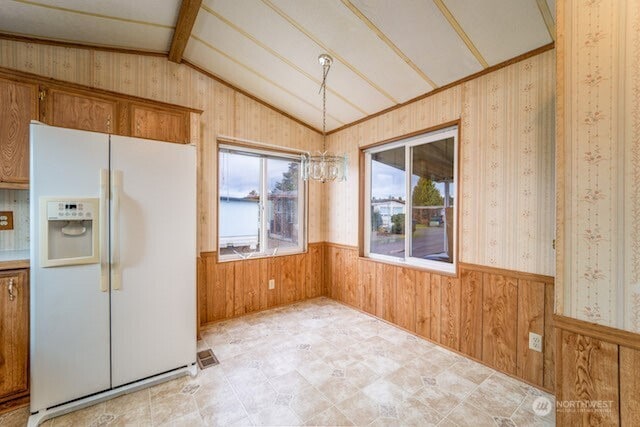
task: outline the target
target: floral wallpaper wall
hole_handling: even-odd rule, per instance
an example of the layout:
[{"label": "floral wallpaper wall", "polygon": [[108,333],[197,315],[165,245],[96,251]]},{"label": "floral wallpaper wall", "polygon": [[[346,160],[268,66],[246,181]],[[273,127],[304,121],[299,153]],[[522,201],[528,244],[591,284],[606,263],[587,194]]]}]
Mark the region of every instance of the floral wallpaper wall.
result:
[{"label": "floral wallpaper wall", "polygon": [[29,192],[26,190],[18,190],[0,189],[0,211],[13,211],[14,226],[13,230],[3,230],[0,236],[0,251],[11,251],[15,250],[20,251],[29,250],[29,229],[30,225],[29,216]]},{"label": "floral wallpaper wall", "polygon": [[556,269],[553,246],[555,217],[554,209],[555,51],[551,50],[488,74],[331,135],[330,148],[334,151],[348,152],[350,159],[350,176],[347,182],[326,186],[327,219],[324,223],[326,241],[354,246],[358,244],[358,147],[461,119],[460,195],[459,254],[462,262],[553,276]]},{"label": "floral wallpaper wall", "polygon": [[559,156],[563,183],[559,189],[559,227],[562,239],[559,251],[557,298],[559,312],[572,317],[609,326],[640,332],[640,188],[640,37],[640,2],[633,0],[571,0],[563,3],[558,10],[559,24],[559,76],[559,102],[563,103],[559,116],[559,133],[561,150]]},{"label": "floral wallpaper wall", "polygon": [[[204,110],[201,119],[201,134],[199,151],[201,175],[200,184],[199,234],[201,251],[216,251],[216,211],[215,190],[217,183],[215,141],[217,136],[223,135],[287,147],[310,150],[321,146],[321,134],[299,124],[207,76],[202,74],[187,66],[172,63],[161,57],[145,56],[0,40],[0,66],[103,89]],[[320,184],[311,184],[309,198],[309,242],[322,241],[320,207],[322,199]]]}]

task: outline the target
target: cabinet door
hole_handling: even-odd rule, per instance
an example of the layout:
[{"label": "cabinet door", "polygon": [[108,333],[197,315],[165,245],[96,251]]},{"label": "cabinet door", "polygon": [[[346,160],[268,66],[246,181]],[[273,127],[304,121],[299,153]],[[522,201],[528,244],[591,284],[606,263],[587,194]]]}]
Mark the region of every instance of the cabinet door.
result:
[{"label": "cabinet door", "polygon": [[118,133],[115,125],[117,117],[117,100],[104,97],[95,96],[82,92],[77,92],[65,91],[52,88],[48,90],[45,98],[46,108],[43,112],[42,120],[46,123],[55,126],[76,129],[105,133]]},{"label": "cabinet door", "polygon": [[0,79],[0,182],[24,184],[28,183],[29,177],[29,124],[32,119],[37,119],[37,86],[33,84],[23,83],[4,79]]},{"label": "cabinet door", "polygon": [[165,109],[139,104],[131,104],[131,132],[132,136],[141,138],[172,142],[181,143],[189,143],[189,123],[190,119],[187,113],[173,110]]},{"label": "cabinet door", "polygon": [[0,399],[6,396],[26,391],[28,387],[28,353],[29,331],[29,291],[27,270],[12,270],[8,271],[0,271]]}]

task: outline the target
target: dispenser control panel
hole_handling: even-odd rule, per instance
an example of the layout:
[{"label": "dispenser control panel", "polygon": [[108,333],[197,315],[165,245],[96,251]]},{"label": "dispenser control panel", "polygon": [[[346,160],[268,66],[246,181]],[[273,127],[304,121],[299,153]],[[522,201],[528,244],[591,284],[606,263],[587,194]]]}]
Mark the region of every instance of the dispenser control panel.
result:
[{"label": "dispenser control panel", "polygon": [[58,197],[41,197],[39,201],[40,267],[59,267],[84,264],[94,264],[100,262],[100,235],[101,231],[100,212],[100,198]]},{"label": "dispenser control panel", "polygon": [[81,201],[49,201],[47,204],[47,220],[63,220],[67,221],[74,220],[91,220],[95,217],[94,204],[90,203],[84,203]]}]

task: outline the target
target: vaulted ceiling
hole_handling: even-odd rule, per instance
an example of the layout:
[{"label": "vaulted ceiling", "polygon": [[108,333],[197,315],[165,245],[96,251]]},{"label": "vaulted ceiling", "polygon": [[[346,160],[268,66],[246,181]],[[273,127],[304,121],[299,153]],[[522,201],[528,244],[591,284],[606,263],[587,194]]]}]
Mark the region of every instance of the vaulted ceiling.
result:
[{"label": "vaulted ceiling", "polygon": [[[23,36],[168,54],[172,49],[172,59],[188,61],[317,129],[322,129],[322,99],[318,92],[323,70],[316,59],[320,53],[328,53],[335,59],[327,81],[327,130],[331,130],[394,106],[553,42],[555,35],[555,0],[201,0],[100,0],[0,0],[0,32]],[[174,52],[177,36],[184,29],[185,48]],[[186,15],[191,4],[195,23]]]}]

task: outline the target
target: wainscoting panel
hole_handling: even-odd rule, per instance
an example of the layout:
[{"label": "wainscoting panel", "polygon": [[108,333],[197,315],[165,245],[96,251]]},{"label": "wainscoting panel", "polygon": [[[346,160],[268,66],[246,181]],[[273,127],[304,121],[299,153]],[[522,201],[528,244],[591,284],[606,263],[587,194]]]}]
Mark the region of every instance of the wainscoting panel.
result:
[{"label": "wainscoting panel", "polygon": [[[320,243],[309,244],[308,253],[294,255],[226,262],[218,262],[216,253],[202,253],[198,263],[198,294],[199,324],[204,325],[215,321],[238,316],[277,306],[327,294],[323,277],[324,244]],[[269,279],[275,279],[275,289],[268,290]]]},{"label": "wainscoting panel", "polygon": [[483,349],[482,358],[484,362],[497,369],[510,374],[516,374],[517,332],[517,323],[516,323],[518,307],[518,288],[517,279],[501,275],[484,273],[483,278],[483,309],[482,322],[483,338],[482,345]]},{"label": "wainscoting panel", "polygon": [[[355,247],[325,243],[312,243],[304,254],[218,263],[216,253],[202,253],[198,263],[200,325],[306,299],[324,295],[354,307],[499,370],[551,391],[555,388],[554,353],[556,342],[552,337],[553,295],[553,278],[461,263],[458,276],[445,275],[406,266],[400,266],[359,257]],[[543,340],[543,353],[528,349],[529,332],[540,334]],[[275,279],[275,289],[268,290],[268,279]],[[632,407],[627,412],[631,418],[637,416]],[[639,386],[632,383],[627,390],[635,391]],[[631,358],[629,364],[638,363]]]},{"label": "wainscoting panel", "polygon": [[416,283],[417,272],[413,269],[407,268],[398,268],[396,278],[396,317],[398,325],[407,330],[414,332],[416,331],[416,318],[415,314],[416,306],[416,288],[421,285]]},{"label": "wainscoting panel", "polygon": [[461,292],[459,280],[451,277],[441,276],[441,337],[440,342],[446,346],[456,350],[460,350],[460,314]]},{"label": "wainscoting panel", "polygon": [[544,337],[545,305],[545,284],[541,282],[523,280],[519,280],[518,287],[518,309],[517,364],[517,375],[533,383],[540,384],[544,384],[544,357],[543,353],[532,351],[528,351],[529,347],[529,333],[534,333]]},{"label": "wainscoting panel", "polygon": [[608,426],[640,426],[640,378],[638,374],[640,367],[640,334],[618,329],[554,314],[553,321],[557,340],[556,397],[558,404],[556,419],[558,425],[585,426],[597,425]]},{"label": "wainscoting panel", "polygon": [[361,307],[363,311],[375,315],[376,313],[376,269],[377,263],[365,261],[361,262],[358,262],[358,297],[356,306]]},{"label": "wainscoting panel", "polygon": [[415,332],[419,335],[431,338],[431,276],[428,272],[420,271],[416,271],[415,304],[416,327]]},{"label": "wainscoting panel", "polygon": [[[496,369],[552,391],[554,387],[554,353],[555,341],[552,337],[553,295],[553,278],[462,263],[458,276],[445,275],[406,266],[401,266],[359,257],[357,248],[326,243],[325,275],[330,297],[385,320],[486,364]],[[541,334],[543,342],[543,353],[528,348],[529,332]]]},{"label": "wainscoting panel", "polygon": [[599,411],[586,411],[579,413],[567,410],[557,411],[557,425],[583,425],[587,426],[600,425],[617,425],[619,421],[618,407],[619,403],[618,364],[618,346],[590,337],[567,331],[559,331],[560,341],[558,346],[561,356],[558,360],[560,376],[559,380],[563,385],[557,397],[561,402],[568,401],[595,402],[614,402],[607,410]]},{"label": "wainscoting panel", "polygon": [[462,294],[461,307],[461,332],[460,351],[477,359],[482,359],[482,323],[477,320],[482,318],[483,300],[483,280],[482,273],[471,270],[463,270],[461,274],[461,290]]},{"label": "wainscoting panel", "polygon": [[640,372],[640,352],[620,345],[619,349],[620,387],[620,413],[622,425],[635,426],[640,425],[640,406],[637,399],[640,395],[640,377],[637,372]]}]

